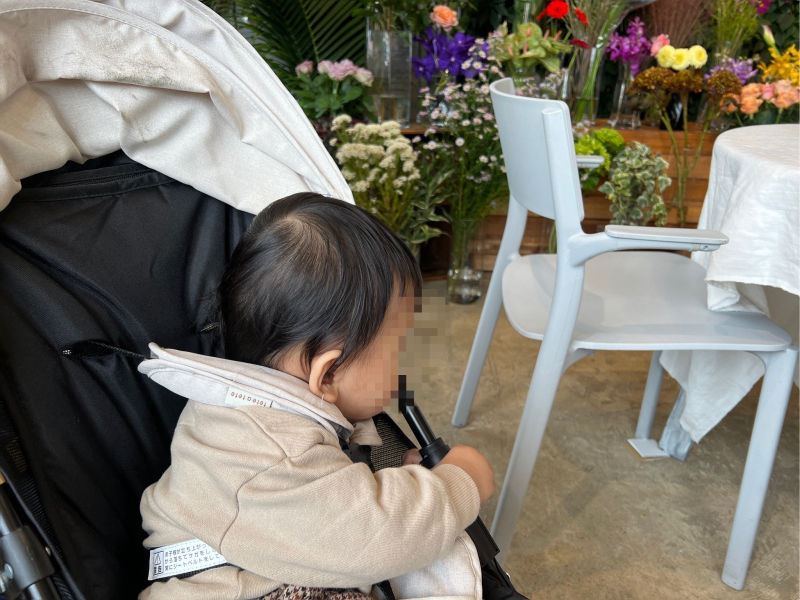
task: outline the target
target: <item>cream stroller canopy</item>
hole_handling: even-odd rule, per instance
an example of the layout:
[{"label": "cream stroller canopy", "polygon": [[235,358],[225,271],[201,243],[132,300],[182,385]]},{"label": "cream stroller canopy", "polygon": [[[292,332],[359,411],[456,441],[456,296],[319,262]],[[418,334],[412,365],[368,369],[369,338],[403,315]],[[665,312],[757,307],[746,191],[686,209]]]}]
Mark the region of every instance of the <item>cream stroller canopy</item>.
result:
[{"label": "cream stroller canopy", "polygon": [[273,200],[305,190],[352,201],[351,191],[302,110],[261,57],[239,33],[210,9],[195,0],[4,0],[0,6],[0,210],[5,208],[25,177],[62,166],[68,160],[80,163],[121,149],[132,159],[243,211],[256,214]]}]

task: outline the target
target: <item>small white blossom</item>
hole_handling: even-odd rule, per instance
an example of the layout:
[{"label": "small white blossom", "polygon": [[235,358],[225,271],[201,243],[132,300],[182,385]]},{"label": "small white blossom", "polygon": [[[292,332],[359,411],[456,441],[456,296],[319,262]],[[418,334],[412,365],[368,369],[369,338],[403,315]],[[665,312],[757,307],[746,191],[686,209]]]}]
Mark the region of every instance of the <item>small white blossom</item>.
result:
[{"label": "small white blossom", "polygon": [[484,155],[482,155],[479,157],[479,161],[482,163],[487,163],[489,159]]},{"label": "small white blossom", "polygon": [[455,140],[455,145],[460,147],[464,145],[465,142],[463,138],[460,137]]},{"label": "small white blossom", "polygon": [[480,118],[476,117],[474,118],[473,119],[473,124],[479,125],[483,122],[482,121]]},{"label": "small white blossom", "polygon": [[421,137],[420,136],[416,136],[412,139],[412,143],[418,143],[421,141]]},{"label": "small white blossom", "polygon": [[490,159],[492,162],[496,162],[497,161],[497,157],[493,155],[492,156],[491,154]]},{"label": "small white blossom", "polygon": [[465,127],[470,125],[470,120],[468,119],[464,119],[461,123],[461,125]]},{"label": "small white blossom", "polygon": [[359,181],[354,183],[350,186],[352,191],[358,193],[362,193],[367,191],[369,186],[366,181]]}]

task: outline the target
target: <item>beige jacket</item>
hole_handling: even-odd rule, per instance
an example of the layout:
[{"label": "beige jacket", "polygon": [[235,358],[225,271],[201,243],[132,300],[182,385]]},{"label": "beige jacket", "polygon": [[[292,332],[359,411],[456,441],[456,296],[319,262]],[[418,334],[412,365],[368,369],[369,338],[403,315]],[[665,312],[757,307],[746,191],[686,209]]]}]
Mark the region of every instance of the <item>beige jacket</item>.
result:
[{"label": "beige jacket", "polygon": [[362,444],[379,445],[380,439],[371,420],[350,424],[334,406],[314,396],[303,381],[280,372],[247,364],[150,346],[155,359],[141,362],[140,372],[189,400],[179,420],[171,447],[172,463],[161,479],[146,490],[140,504],[148,549],[199,538],[235,565],[215,568],[185,579],[155,583],[140,594],[140,600],[253,600],[285,583],[319,587],[358,587],[367,592],[374,583],[389,579],[398,598],[442,597],[481,600],[480,570],[474,546],[463,530],[476,519],[480,503],[477,487],[465,471],[453,465],[440,465],[430,471],[416,464],[372,473],[366,464],[353,463],[341,449],[337,437]]}]

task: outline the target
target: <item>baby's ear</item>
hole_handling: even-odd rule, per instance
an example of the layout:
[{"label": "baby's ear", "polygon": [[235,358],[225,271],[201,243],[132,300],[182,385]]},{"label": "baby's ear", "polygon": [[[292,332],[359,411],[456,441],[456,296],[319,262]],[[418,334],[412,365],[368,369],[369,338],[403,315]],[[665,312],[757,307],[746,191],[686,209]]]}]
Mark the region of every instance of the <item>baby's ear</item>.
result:
[{"label": "baby's ear", "polygon": [[333,349],[316,356],[312,359],[309,377],[309,386],[312,393],[323,398],[326,402],[334,403],[338,398],[338,385],[335,377],[329,375],[330,368],[342,353],[342,349]]}]

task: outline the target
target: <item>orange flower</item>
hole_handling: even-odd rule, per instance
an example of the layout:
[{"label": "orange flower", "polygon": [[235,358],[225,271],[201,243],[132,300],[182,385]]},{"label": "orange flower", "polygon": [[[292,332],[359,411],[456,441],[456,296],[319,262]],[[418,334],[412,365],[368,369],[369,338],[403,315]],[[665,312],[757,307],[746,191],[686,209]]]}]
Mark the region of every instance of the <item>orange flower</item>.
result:
[{"label": "orange flower", "polygon": [[774,94],[778,95],[791,92],[794,89],[789,80],[785,79],[777,81],[773,84],[774,90]]},{"label": "orange flower", "polygon": [[444,5],[438,5],[434,7],[430,17],[431,21],[446,31],[448,31],[452,28],[458,25],[457,12]]},{"label": "orange flower", "polygon": [[738,95],[729,93],[724,95],[720,102],[721,109],[725,112],[730,114],[738,110],[738,103],[740,102],[740,98]]},{"label": "orange flower", "polygon": [[742,88],[741,95],[743,99],[748,97],[757,98],[761,95],[762,89],[762,84],[754,83],[750,83]]},{"label": "orange flower", "polygon": [[754,96],[746,96],[742,95],[740,108],[741,112],[745,114],[752,115],[756,113],[763,102],[763,100],[759,99]]},{"label": "orange flower", "polygon": [[782,93],[777,95],[772,101],[775,106],[780,109],[785,109],[790,107],[798,102],[798,95],[797,90],[793,90],[795,91]]}]

